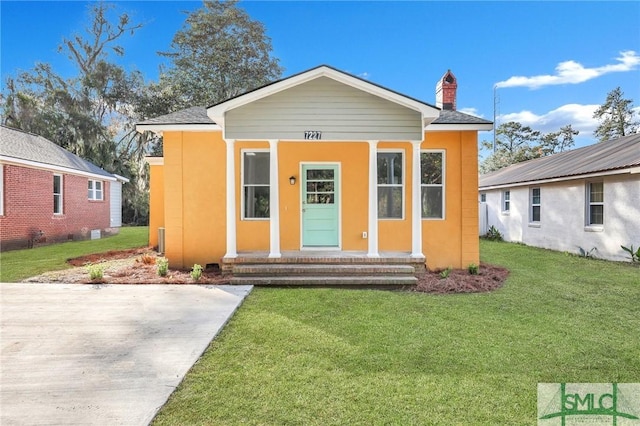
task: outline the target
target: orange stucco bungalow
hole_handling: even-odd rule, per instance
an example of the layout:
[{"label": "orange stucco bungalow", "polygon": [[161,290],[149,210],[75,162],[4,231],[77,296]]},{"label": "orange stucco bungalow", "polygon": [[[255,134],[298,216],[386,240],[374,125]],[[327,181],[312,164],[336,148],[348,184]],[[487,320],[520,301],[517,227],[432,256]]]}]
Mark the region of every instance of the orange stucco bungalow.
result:
[{"label": "orange stucco bungalow", "polygon": [[478,223],[478,172],[477,131],[492,129],[491,122],[459,112],[455,108],[457,81],[450,71],[436,84],[436,106],[415,99],[328,66],[316,67],[207,108],[195,107],[138,123],[138,132],[151,131],[163,135],[164,157],[147,158],[150,165],[150,243],[158,246],[158,230],[162,227],[164,253],[174,267],[187,267],[193,264],[216,264],[244,253],[262,253],[273,260],[292,252],[327,250],[335,255],[359,253],[364,257],[377,258],[387,252],[400,253],[417,260],[424,260],[428,268],[463,267],[479,262]]}]

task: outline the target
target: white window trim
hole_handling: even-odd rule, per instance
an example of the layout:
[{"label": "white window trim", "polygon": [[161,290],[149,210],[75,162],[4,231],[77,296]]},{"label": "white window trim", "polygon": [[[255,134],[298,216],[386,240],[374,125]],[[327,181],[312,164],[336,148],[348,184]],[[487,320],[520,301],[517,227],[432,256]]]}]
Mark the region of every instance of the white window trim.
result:
[{"label": "white window trim", "polygon": [[[501,210],[502,214],[506,215],[510,215],[511,199],[510,194],[510,190],[503,190],[501,194]],[[507,201],[506,196],[508,192],[509,196],[509,198]],[[509,208],[507,208],[507,203],[509,203]]]},{"label": "white window trim", "polygon": [[[57,216],[65,214],[64,213],[64,178],[62,174],[55,174],[54,172],[53,177],[54,175],[54,181],[56,176],[60,177],[60,183],[59,204],[59,212],[55,212],[56,208],[55,209],[55,205],[53,210],[54,210],[53,214]],[[54,202],[56,193],[55,192],[53,193],[54,197]]]},{"label": "white window trim", "polygon": [[[377,184],[377,173],[376,176],[376,192],[379,187],[389,187],[391,188],[400,186],[402,190],[402,210],[400,218],[382,218],[378,216],[378,221],[398,221],[405,220],[406,188],[406,154],[404,149],[378,149],[376,153],[376,170],[377,168],[378,153],[400,153],[402,156],[402,175],[401,177],[402,181],[402,185],[392,184]],[[376,209],[378,209],[378,205],[376,205]],[[379,204],[379,198],[378,201]]]},{"label": "white window trim", "polygon": [[[270,221],[270,217],[264,218],[249,218],[245,217],[245,196],[244,192],[245,188],[244,175],[245,161],[244,161],[246,153],[267,153],[271,155],[269,148],[256,148],[254,149],[249,148],[245,149],[241,149],[240,167],[241,187],[240,199],[241,219],[243,221]],[[252,185],[255,186],[265,186],[270,188],[270,183],[266,185]],[[271,212],[272,206],[269,207],[271,217]]]},{"label": "white window trim", "polygon": [[[88,179],[88,185],[91,184],[91,189],[87,191],[91,191],[91,196],[88,197],[89,200],[94,201],[103,201],[104,199],[104,182],[100,180],[90,179]],[[100,188],[101,186],[100,193],[101,197],[97,199],[96,195],[97,191],[96,186],[97,183],[100,183]]]},{"label": "white window trim", "polygon": [[[541,206],[542,194],[541,187],[537,186],[535,187],[531,187],[529,193],[529,224],[533,226],[539,226],[541,222],[542,217],[541,212]],[[540,210],[540,217],[538,221],[533,221],[533,208],[537,206]],[[536,188],[539,192],[540,203],[536,204],[533,203],[533,193]]]},{"label": "white window trim", "polygon": [[[422,187],[435,187],[442,186],[442,218],[428,218],[422,217],[422,206],[420,206],[421,214],[421,220],[446,220],[446,163],[446,150],[442,149],[422,149],[419,154],[426,153],[442,153],[442,185],[426,184],[420,184],[420,193],[422,193]],[[421,169],[420,171],[420,176],[422,176]]]},{"label": "white window trim", "polygon": [[[601,180],[597,180],[595,181],[587,181],[585,191],[586,192],[585,197],[585,231],[592,232],[601,232],[604,228],[604,182]],[[603,224],[596,224],[590,222],[592,221],[591,214],[591,205],[599,205],[603,206]],[[603,202],[591,202],[591,185],[598,183],[602,184]]]}]

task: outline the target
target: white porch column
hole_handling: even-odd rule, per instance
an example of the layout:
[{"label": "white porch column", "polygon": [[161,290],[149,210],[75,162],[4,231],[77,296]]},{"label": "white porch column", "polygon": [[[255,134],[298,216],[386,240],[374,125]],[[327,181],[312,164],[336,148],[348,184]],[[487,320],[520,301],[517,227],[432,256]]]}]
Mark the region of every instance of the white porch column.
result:
[{"label": "white porch column", "polygon": [[231,139],[225,139],[226,145],[226,251],[225,258],[237,258],[236,233],[236,214],[235,167],[235,153],[234,146],[235,140]]},{"label": "white porch column", "polygon": [[377,145],[378,141],[368,141],[369,145],[369,190],[368,221],[368,257],[379,257],[378,246],[378,204],[377,181]]},{"label": "white porch column", "polygon": [[279,210],[279,196],[278,149],[278,140],[269,140],[270,152],[270,196],[269,200],[270,232],[270,249],[269,258],[277,258],[281,257],[280,248],[280,233]]},{"label": "white porch column", "polygon": [[412,225],[412,248],[411,257],[418,258],[424,258],[424,254],[422,252],[422,224],[421,193],[421,170],[420,153],[421,141],[412,141]]}]

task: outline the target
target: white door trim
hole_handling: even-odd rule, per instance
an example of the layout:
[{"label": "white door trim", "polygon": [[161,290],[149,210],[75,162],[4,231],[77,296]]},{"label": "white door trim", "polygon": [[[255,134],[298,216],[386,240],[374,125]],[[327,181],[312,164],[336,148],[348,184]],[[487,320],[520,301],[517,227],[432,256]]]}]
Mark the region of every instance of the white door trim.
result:
[{"label": "white door trim", "polygon": [[[300,250],[323,251],[342,251],[342,177],[341,162],[332,161],[326,162],[300,161],[299,166],[299,181],[300,187],[299,191],[300,233]],[[329,165],[337,167],[337,179],[338,197],[335,199],[338,204],[338,247],[304,247],[304,231],[302,210],[304,207],[303,202],[305,189],[303,187],[303,170],[304,166],[312,166],[315,165]]]}]

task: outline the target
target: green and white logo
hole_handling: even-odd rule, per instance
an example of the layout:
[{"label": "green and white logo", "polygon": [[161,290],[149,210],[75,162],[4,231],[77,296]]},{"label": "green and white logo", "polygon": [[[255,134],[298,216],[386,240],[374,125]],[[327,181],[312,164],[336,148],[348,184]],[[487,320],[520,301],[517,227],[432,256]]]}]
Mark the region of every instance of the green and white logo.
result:
[{"label": "green and white logo", "polygon": [[538,424],[544,426],[605,425],[622,426],[631,425],[640,426],[640,383],[538,383]]}]

